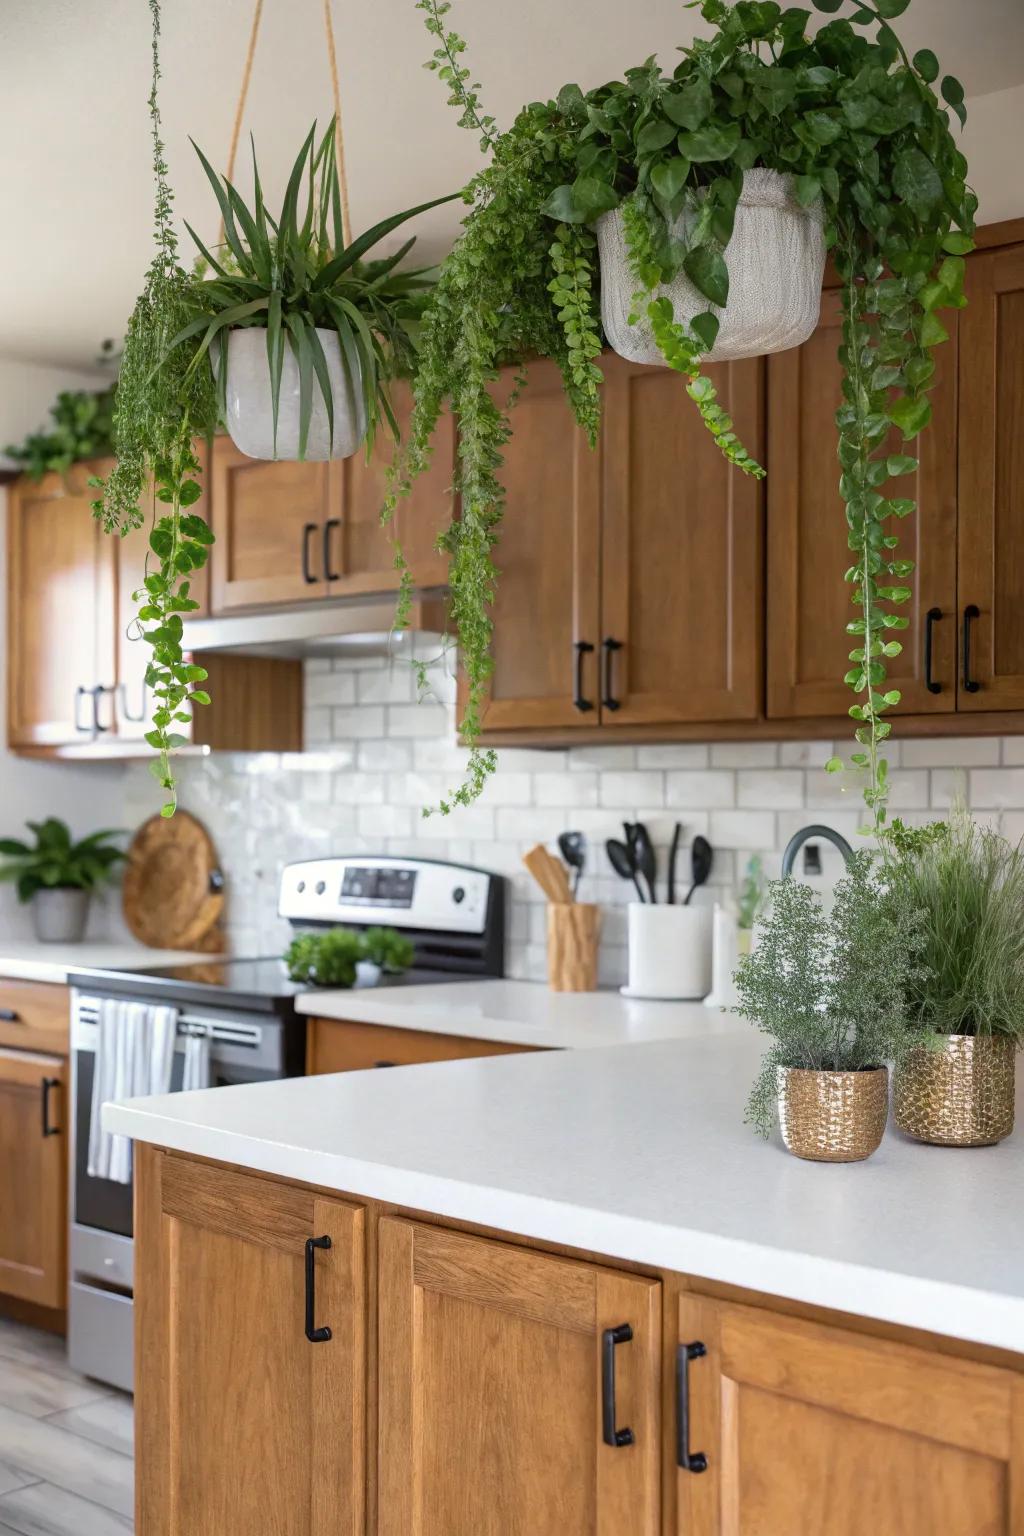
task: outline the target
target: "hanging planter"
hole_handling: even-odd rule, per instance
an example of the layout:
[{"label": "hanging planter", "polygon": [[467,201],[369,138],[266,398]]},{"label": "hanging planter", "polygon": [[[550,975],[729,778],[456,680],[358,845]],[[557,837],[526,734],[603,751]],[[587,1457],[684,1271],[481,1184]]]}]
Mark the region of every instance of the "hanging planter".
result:
[{"label": "hanging planter", "polygon": [[[744,172],[728,251],[729,285],[727,306],[712,305],[685,272],[655,290],[655,296],[668,298],[677,321],[689,328],[696,317],[707,312],[718,320],[717,338],[701,360],[708,362],[744,359],[785,350],[805,342],[819,323],[822,282],[826,254],[823,208],[820,199],[804,207],[795,198],[792,178],[761,166]],[[596,224],[600,269],[602,326],[610,346],[630,362],[664,367],[665,360],[649,323],[635,311],[636,280],[630,260],[622,210],[617,208],[602,215]],[[700,216],[686,208],[674,223],[672,238],[685,241]]]},{"label": "hanging planter", "polygon": [[350,368],[337,334],[317,327],[316,336],[324,356],[334,423],[327,413],[326,394],[316,394],[311,398],[303,451],[302,387],[298,358],[290,347],[283,354],[276,401],[268,362],[266,332],[252,328],[235,328],[228,332],[225,389],[225,424],[235,446],[250,458],[319,461],[347,458],[355,454],[366,436],[367,424],[362,372],[357,363]]},{"label": "hanging planter", "polygon": [[882,747],[899,691],[885,687],[887,660],[899,654],[911,562],[896,556],[893,522],[914,510],[911,500],[886,496],[886,482],[914,471],[916,459],[884,448],[894,424],[909,443],[928,424],[933,347],[947,338],[938,312],[964,304],[962,283],[977,205],[950,120],[965,121],[963,89],[926,47],[909,57],[891,25],[910,0],[848,0],[814,0],[823,23],[811,31],[808,10],[764,0],[701,0],[700,15],[711,31],[688,45],[669,76],[653,57],[592,91],[566,84],[552,101],[532,101],[503,133],[480,107],[479,89],[462,60],[465,44],[447,25],[448,0],[416,0],[436,45],[430,64],[491,160],[463,191],[471,208],[458,243],[442,266],[422,341],[410,438],[384,516],[430,462],[431,436],[449,401],[458,427],[459,509],[444,537],[466,690],[461,733],[472,749],[465,778],[439,808],[473,802],[494,766],[494,754],[477,747],[490,672],[491,602],[499,573],[492,556],[503,512],[502,451],[511,429],[507,407],[489,393],[498,368],[541,354],[558,362],[572,413],[594,445],[600,429],[601,345],[675,369],[725,459],[745,474],[763,476],[701,366],[709,358],[747,356],[799,343],[815,324],[823,245],[833,256],[844,304],[843,403],[837,415],[839,471],[851,556],[850,683],[857,740],[854,764],[866,772],[866,799],[879,826],[885,817],[887,774]]}]

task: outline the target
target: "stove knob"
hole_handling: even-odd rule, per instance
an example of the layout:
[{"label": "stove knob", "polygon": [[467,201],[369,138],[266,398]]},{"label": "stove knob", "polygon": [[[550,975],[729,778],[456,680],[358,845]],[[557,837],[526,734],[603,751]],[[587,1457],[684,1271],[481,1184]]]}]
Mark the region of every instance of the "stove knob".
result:
[{"label": "stove knob", "polygon": [[325,881],[321,880],[316,883],[315,889],[316,895],[322,895],[326,889],[326,885]]},{"label": "stove knob", "polygon": [[306,888],[306,884],[304,879],[299,879],[297,886],[297,890],[299,894],[303,893]]},{"label": "stove knob", "polygon": [[457,905],[461,904],[464,900],[466,895],[465,889],[461,886],[457,886],[453,889],[452,896],[453,902]]}]

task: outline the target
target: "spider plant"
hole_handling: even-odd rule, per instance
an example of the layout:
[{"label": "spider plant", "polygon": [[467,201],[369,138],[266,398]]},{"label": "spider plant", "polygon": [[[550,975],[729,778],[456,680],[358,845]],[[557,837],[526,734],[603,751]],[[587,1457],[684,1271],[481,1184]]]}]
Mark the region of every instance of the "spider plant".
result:
[{"label": "spider plant", "polygon": [[399,431],[387,392],[390,379],[411,373],[415,357],[413,333],[433,289],[433,269],[398,270],[416,241],[412,236],[391,257],[363,260],[382,238],[416,215],[460,195],[440,197],[384,219],[356,239],[346,243],[332,119],[317,148],[315,122],[294,163],[278,218],[267,212],[253,143],[253,196],[251,209],[231,182],[217,174],[198,145],[193,144],[217,200],[225,233],[214,254],[186,222],[202,260],[198,315],[171,340],[171,349],[201,334],[189,371],[212,365],[224,414],[228,354],[222,333],[239,326],[265,329],[276,455],[280,390],[286,343],[293,350],[298,366],[300,399],[299,458],[305,455],[316,386],[322,398],[333,443],[335,403],[320,329],[336,333],[344,366],[363,394],[369,448],[382,418],[397,440]]}]

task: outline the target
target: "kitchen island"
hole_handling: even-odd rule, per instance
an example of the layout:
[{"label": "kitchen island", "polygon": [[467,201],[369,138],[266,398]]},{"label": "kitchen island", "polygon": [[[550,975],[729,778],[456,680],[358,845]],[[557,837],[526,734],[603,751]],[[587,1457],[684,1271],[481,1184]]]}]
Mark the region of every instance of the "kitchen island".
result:
[{"label": "kitchen island", "polygon": [[1018,1139],[967,1154],[914,1145],[891,1130],[870,1162],[842,1167],[802,1163],[757,1138],[741,1120],[760,1045],[728,1019],[711,1035],[706,1010],[687,1038],[340,1075],[136,1101],[106,1109],[107,1125],[142,1142],[137,1190],[139,1358],[160,1364],[140,1379],[140,1536],[255,1530],[437,1536],[749,1532],[971,1536],[1024,1529],[1024,1156]]}]

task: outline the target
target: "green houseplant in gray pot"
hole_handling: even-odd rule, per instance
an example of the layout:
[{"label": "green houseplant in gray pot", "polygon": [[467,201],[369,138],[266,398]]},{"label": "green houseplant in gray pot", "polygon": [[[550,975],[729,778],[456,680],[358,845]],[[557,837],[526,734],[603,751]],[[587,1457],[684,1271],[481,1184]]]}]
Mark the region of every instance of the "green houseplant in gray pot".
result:
[{"label": "green houseplant in gray pot", "polygon": [[767,1137],[777,1116],[787,1150],[808,1160],[836,1162],[861,1161],[877,1149],[886,1125],[889,1097],[888,1064],[901,1062],[914,1042],[908,1027],[908,991],[918,978],[924,921],[901,892],[887,887],[879,878],[871,854],[858,853],[835,888],[832,910],[826,913],[820,894],[791,878],[771,883],[768,913],[759,924],[757,949],[740,960],[734,979],[740,1003],[735,1012],[754,1023],[772,1039],[748,1102],[747,1119]]},{"label": "green houseplant in gray pot", "polygon": [[0,854],[5,860],[0,866],[0,880],[14,882],[20,902],[30,904],[37,938],[46,942],[76,942],[84,936],[93,891],[114,879],[117,865],[127,857],[111,840],[120,834],[109,830],[100,830],[75,843],[65,822],[52,817],[42,822],[27,822],[27,826],[34,835],[34,845],[17,839],[0,839]]},{"label": "green houseplant in gray pot", "polygon": [[1024,1042],[1024,849],[974,821],[963,806],[955,808],[947,822],[914,831],[895,821],[886,839],[891,886],[924,917],[924,968],[911,977],[906,998],[916,1045],[894,1074],[893,1108],[896,1126],[908,1135],[933,1144],[956,1146],[990,1145],[1009,1136],[1014,1124],[1015,1057]]}]

